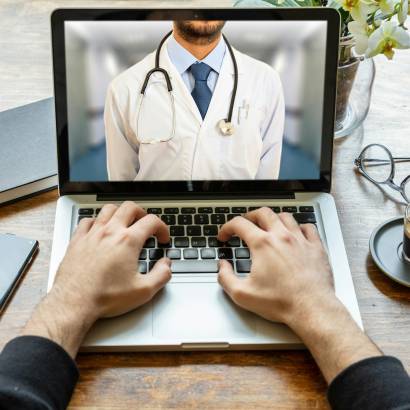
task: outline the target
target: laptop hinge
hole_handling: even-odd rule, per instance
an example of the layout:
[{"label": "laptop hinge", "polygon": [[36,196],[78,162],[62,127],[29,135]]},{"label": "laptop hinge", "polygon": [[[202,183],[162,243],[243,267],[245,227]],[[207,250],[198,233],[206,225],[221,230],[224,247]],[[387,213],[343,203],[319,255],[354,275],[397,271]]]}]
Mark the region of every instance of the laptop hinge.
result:
[{"label": "laptop hinge", "polygon": [[109,193],[97,194],[97,201],[107,202],[112,201],[122,201],[129,200],[133,201],[166,200],[166,201],[173,200],[209,200],[232,199],[240,200],[247,199],[277,199],[281,200],[290,199],[295,199],[295,193],[293,192],[258,193],[223,193],[220,192],[216,193],[199,193],[191,194],[193,193],[173,194],[175,195],[170,194],[158,193],[159,194],[150,193],[150,195],[139,195],[131,194]]}]

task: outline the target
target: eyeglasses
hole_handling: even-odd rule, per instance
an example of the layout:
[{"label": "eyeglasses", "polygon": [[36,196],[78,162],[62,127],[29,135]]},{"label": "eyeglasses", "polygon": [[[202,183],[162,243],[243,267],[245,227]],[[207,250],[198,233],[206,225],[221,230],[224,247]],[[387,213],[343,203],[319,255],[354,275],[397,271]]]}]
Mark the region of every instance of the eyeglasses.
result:
[{"label": "eyeglasses", "polygon": [[380,144],[370,144],[365,147],[360,154],[354,161],[354,163],[358,168],[359,172],[369,180],[378,185],[386,185],[400,193],[407,203],[410,203],[410,174],[398,185],[393,181],[395,174],[395,163],[400,162],[410,162],[410,157],[393,157],[389,149]]}]

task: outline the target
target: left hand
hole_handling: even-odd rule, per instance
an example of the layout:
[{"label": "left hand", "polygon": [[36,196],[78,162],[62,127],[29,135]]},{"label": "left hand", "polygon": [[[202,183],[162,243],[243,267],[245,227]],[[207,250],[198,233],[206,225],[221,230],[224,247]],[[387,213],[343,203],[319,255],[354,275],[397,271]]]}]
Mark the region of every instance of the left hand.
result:
[{"label": "left hand", "polygon": [[24,330],[24,334],[43,336],[60,344],[74,358],[85,334],[98,318],[116,316],[134,309],[150,300],[171,278],[170,260],[165,258],[157,261],[152,270],[143,275],[138,272],[138,259],[141,248],[150,236],[155,235],[162,244],[170,241],[168,227],[156,215],[147,215],[143,209],[128,200],[119,207],[105,204],[96,219],[86,218],[81,221],[69,245],[65,256],[57,272],[52,290],[38,307]]}]

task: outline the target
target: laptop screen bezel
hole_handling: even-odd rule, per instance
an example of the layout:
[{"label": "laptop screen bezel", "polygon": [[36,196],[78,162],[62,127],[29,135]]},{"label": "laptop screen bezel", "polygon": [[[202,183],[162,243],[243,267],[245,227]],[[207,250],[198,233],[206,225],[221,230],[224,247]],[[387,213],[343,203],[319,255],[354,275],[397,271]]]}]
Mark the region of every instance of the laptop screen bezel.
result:
[{"label": "laptop screen bezel", "polygon": [[[77,194],[102,194],[140,197],[153,196],[158,197],[211,196],[215,197],[234,196],[275,196],[288,193],[301,192],[329,192],[331,187],[331,173],[334,127],[336,83],[338,59],[338,48],[340,25],[340,15],[336,10],[328,8],[232,8],[230,9],[58,9],[53,12],[51,18],[54,82],[59,182],[60,195]],[[327,21],[325,82],[323,104],[323,114],[321,144],[320,177],[314,180],[266,180],[202,181],[70,181],[70,173],[67,118],[67,86],[65,50],[65,35],[64,24],[68,21],[115,21],[178,20],[176,19],[225,20],[260,20]]]}]

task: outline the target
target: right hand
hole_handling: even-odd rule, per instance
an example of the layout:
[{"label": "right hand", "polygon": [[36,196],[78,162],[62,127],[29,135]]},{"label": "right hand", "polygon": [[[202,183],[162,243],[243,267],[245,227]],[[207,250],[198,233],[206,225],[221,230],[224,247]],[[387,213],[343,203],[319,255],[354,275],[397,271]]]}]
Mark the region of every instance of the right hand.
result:
[{"label": "right hand", "polygon": [[276,214],[270,209],[265,207],[248,213],[242,217],[236,217],[222,226],[217,239],[225,242],[233,235],[238,236],[245,241],[250,250],[252,260],[251,273],[243,279],[236,276],[231,265],[225,261],[221,261],[218,279],[223,288],[236,304],[269,320],[282,322],[292,326],[297,320],[301,320],[303,315],[311,310],[318,301],[322,303],[326,300],[335,299],[332,273],[326,252],[323,247],[316,227],[312,224],[298,225],[292,215],[287,213]]}]

